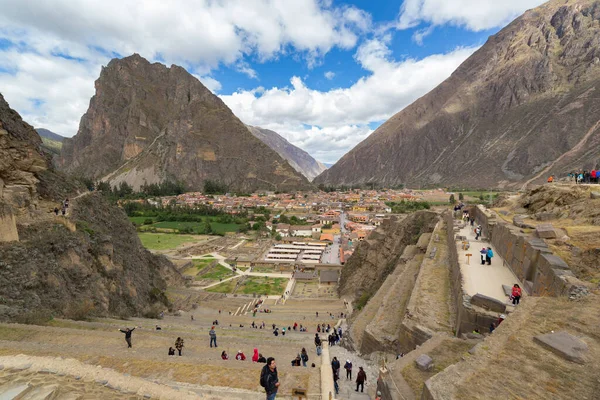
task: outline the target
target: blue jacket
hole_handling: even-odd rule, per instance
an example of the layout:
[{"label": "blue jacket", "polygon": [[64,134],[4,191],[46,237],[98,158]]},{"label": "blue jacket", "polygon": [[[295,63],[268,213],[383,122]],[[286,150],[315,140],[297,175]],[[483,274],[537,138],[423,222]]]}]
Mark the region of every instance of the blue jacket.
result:
[{"label": "blue jacket", "polygon": [[492,250],[490,249],[488,249],[487,253],[487,257],[492,258],[494,255]]}]

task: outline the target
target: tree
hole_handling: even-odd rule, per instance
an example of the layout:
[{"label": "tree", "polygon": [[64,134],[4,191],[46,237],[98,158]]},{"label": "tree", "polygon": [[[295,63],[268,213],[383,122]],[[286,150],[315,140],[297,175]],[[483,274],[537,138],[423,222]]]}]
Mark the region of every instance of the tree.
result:
[{"label": "tree", "polygon": [[209,218],[205,218],[203,228],[204,226],[204,232],[205,234],[209,234],[213,233],[211,225],[210,220]]},{"label": "tree", "polygon": [[449,203],[451,204],[455,204],[456,202],[456,200],[454,194],[451,194],[449,198]]},{"label": "tree", "polygon": [[459,195],[459,200],[462,201],[464,200],[464,196],[462,192],[460,192]]},{"label": "tree", "polygon": [[281,241],[282,237],[278,232],[275,236],[275,238],[277,241]]}]

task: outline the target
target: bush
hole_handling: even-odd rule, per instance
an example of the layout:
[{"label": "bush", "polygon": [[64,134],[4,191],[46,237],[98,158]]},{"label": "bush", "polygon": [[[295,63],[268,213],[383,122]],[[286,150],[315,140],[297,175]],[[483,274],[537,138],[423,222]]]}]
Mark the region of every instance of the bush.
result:
[{"label": "bush", "polygon": [[366,292],[364,292],[357,301],[356,304],[356,309],[361,310],[368,302],[371,296],[370,293]]},{"label": "bush", "polygon": [[52,315],[51,311],[42,309],[38,310],[31,311],[27,313],[18,315],[15,319],[15,322],[23,324],[38,325],[44,325],[53,319],[53,315]]},{"label": "bush", "polygon": [[92,301],[88,299],[78,302],[74,302],[69,305],[65,313],[66,318],[75,320],[80,321],[85,321],[90,319],[95,313],[95,307]]},{"label": "bush", "polygon": [[143,225],[151,225],[155,222],[152,219],[148,218],[143,221]]}]

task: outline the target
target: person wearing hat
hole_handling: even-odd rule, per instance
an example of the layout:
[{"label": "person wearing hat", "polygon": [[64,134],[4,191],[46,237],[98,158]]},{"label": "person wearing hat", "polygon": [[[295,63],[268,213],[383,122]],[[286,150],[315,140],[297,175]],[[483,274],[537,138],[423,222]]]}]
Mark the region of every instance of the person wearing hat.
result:
[{"label": "person wearing hat", "polygon": [[481,261],[481,265],[485,265],[486,262],[487,250],[485,247],[481,247],[483,248],[480,250]]},{"label": "person wearing hat", "polygon": [[344,368],[346,371],[346,378],[352,380],[352,364],[349,359],[345,362]]},{"label": "person wearing hat", "polygon": [[243,361],[247,358],[246,357],[243,353],[242,350],[239,350],[235,357],[236,360]]}]

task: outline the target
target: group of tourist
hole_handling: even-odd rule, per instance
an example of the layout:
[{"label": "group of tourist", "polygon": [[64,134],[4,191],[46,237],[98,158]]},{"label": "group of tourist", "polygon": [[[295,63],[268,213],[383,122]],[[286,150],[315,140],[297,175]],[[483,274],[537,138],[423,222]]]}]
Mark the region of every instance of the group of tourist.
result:
[{"label": "group of tourist", "polygon": [[[586,170],[580,170],[576,172],[572,172],[568,174],[568,178],[573,178],[576,184],[593,183],[600,183],[600,170],[594,170],[596,169],[590,171]],[[552,182],[549,177],[548,182]]]},{"label": "group of tourist", "polygon": [[67,197],[61,204],[60,211],[58,207],[55,207],[53,211],[56,214],[54,215],[59,215],[59,211],[64,217],[66,215],[68,207],[69,207],[69,200]]},{"label": "group of tourist", "polygon": [[481,263],[481,265],[491,265],[492,258],[495,256],[491,247],[483,247],[480,251]]},{"label": "group of tourist", "polygon": [[[339,386],[338,382],[340,378],[339,372],[341,367],[341,364],[337,358],[338,357],[333,357],[333,359],[331,362],[332,371],[333,375],[334,387],[336,394],[339,394]],[[358,392],[358,388],[362,393],[364,390],[364,385],[367,381],[367,377],[363,367],[359,367],[359,371],[356,378],[356,392]],[[353,366],[349,358],[344,365],[344,369],[346,370],[346,380],[352,380],[352,370]]]}]

